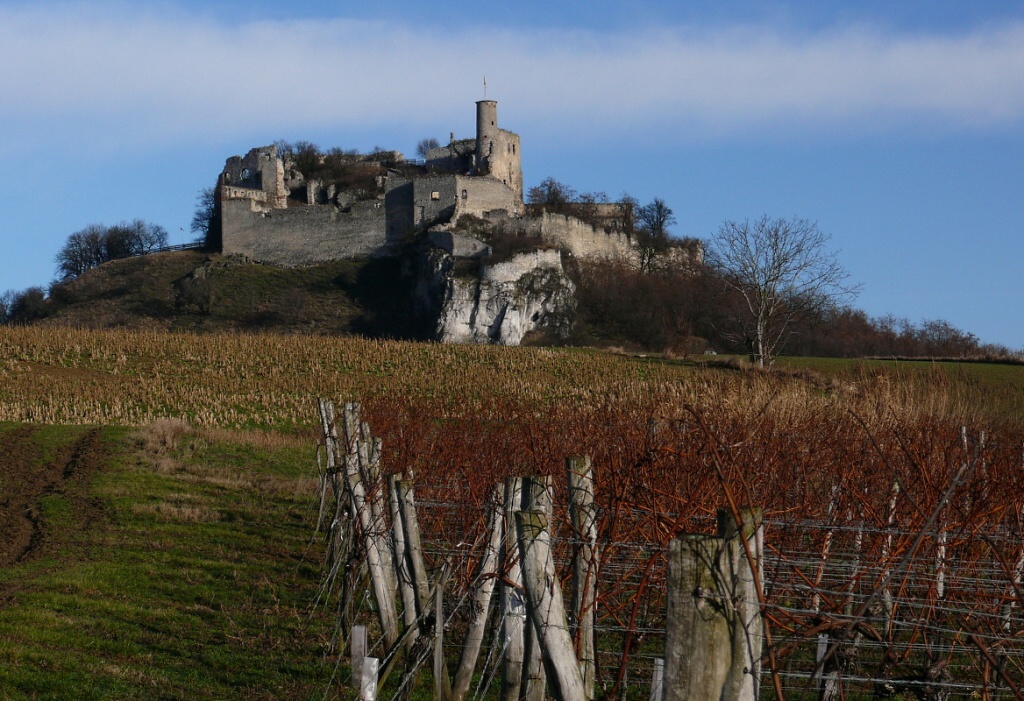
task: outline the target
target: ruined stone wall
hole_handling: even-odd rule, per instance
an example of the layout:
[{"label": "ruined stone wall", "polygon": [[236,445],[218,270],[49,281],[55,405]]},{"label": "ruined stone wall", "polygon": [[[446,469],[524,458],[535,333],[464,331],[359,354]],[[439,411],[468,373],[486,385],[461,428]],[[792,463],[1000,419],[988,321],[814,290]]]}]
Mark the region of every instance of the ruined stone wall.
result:
[{"label": "ruined stone wall", "polygon": [[499,180],[513,190],[521,201],[523,197],[523,180],[520,151],[520,139],[518,135],[512,132],[502,129],[496,134],[489,147],[487,174]]},{"label": "ruined stone wall", "polygon": [[478,177],[456,176],[456,183],[458,199],[457,213],[484,216],[486,212],[501,210],[511,214],[520,214],[523,208],[521,198],[509,187],[493,177]]},{"label": "ruined stone wall", "polygon": [[414,190],[413,181],[406,178],[389,176],[386,187],[385,204],[386,226],[386,239],[394,247],[400,242],[410,240],[414,233]]},{"label": "ruined stone wall", "polygon": [[455,216],[459,191],[458,186],[458,176],[452,175],[436,175],[422,178],[417,178],[412,181],[413,191],[413,223],[415,228],[420,229],[451,220]]},{"label": "ruined stone wall", "polygon": [[254,212],[253,203],[242,200],[227,200],[222,203],[223,212],[222,253],[239,254],[262,263],[290,266],[314,264],[339,259],[351,259],[394,254],[401,242],[387,237],[385,200],[375,200],[356,203],[346,211],[333,206],[304,206]]},{"label": "ruined stone wall", "polygon": [[434,168],[462,173],[470,171],[474,166],[476,146],[476,139],[453,140],[448,145],[429,150],[425,155],[425,163],[428,168]]},{"label": "ruined stone wall", "polygon": [[227,200],[250,200],[264,204],[268,201],[266,194],[263,190],[229,185],[221,185],[221,191],[220,196],[222,201]]},{"label": "ruined stone wall", "polygon": [[594,258],[619,259],[632,263],[639,264],[639,257],[633,243],[625,233],[597,228],[573,217],[543,212],[538,216],[524,220],[527,224],[527,233],[540,236],[544,241],[567,251],[577,258]]},{"label": "ruined stone wall", "polygon": [[[234,156],[228,159],[221,174],[219,183],[222,189],[221,199],[244,197],[265,203],[265,207],[276,208],[286,207],[287,192],[284,185],[284,168],[282,160],[278,156],[276,146],[271,145],[250,150],[244,157]],[[259,197],[255,193],[246,191],[262,191],[263,196]]]}]

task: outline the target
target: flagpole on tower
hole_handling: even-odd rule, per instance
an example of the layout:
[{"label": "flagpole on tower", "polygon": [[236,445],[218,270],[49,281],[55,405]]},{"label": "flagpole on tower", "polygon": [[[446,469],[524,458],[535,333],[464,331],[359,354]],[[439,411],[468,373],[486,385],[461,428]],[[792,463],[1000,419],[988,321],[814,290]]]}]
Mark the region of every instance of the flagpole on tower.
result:
[{"label": "flagpole on tower", "polygon": [[483,79],[484,99],[488,98],[487,97],[487,85],[486,76],[484,76]]}]

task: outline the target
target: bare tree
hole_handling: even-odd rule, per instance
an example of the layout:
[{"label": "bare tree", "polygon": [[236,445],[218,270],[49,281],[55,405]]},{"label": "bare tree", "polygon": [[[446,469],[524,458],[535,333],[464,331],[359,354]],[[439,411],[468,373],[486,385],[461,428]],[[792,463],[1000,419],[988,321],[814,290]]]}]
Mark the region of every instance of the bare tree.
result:
[{"label": "bare tree", "polygon": [[0,325],[5,324],[8,322],[15,298],[16,292],[13,290],[8,290],[1,294],[0,295]]},{"label": "bare tree", "polygon": [[418,156],[425,159],[429,151],[440,147],[440,142],[435,138],[431,137],[420,140],[417,145],[416,151]]},{"label": "bare tree", "polygon": [[221,246],[219,204],[214,187],[206,187],[197,195],[196,208],[191,221],[190,231],[198,235],[197,241],[202,242],[205,249],[209,251],[219,250]]},{"label": "bare tree", "polygon": [[640,208],[640,204],[636,198],[625,192],[619,198],[617,205],[622,230],[629,238],[635,235],[637,223],[637,213]]},{"label": "bare tree", "polygon": [[550,177],[548,177],[538,185],[530,188],[527,193],[527,203],[547,206],[553,211],[560,211],[578,200],[579,196],[575,189]]},{"label": "bare tree", "polygon": [[63,282],[77,277],[86,271],[110,260],[148,253],[167,245],[167,231],[161,226],[147,223],[139,219],[128,222],[123,222],[111,227],[94,224],[70,235],[56,257],[58,279]]},{"label": "bare tree", "polygon": [[123,222],[106,229],[105,240],[106,260],[110,260],[152,252],[167,245],[168,234],[162,226],[148,223],[140,219]]},{"label": "bare tree", "polygon": [[79,231],[72,233],[56,256],[57,272],[59,279],[64,280],[72,279],[107,260],[105,243],[106,227],[99,224],[90,225]]},{"label": "bare tree", "polygon": [[672,211],[661,198],[655,198],[651,203],[635,209],[635,224],[638,250],[640,254],[641,270],[645,272],[650,272],[656,256],[668,249],[670,234],[668,228],[677,222]]},{"label": "bare tree", "polygon": [[819,229],[815,223],[802,219],[771,219],[765,215],[753,222],[726,221],[711,240],[712,248],[706,262],[715,269],[726,286],[741,300],[733,319],[748,349],[752,361],[761,366],[770,365],[790,333],[795,322],[856,296],[860,286],[847,284],[848,272],[837,262],[836,253],[826,248],[830,237]]}]

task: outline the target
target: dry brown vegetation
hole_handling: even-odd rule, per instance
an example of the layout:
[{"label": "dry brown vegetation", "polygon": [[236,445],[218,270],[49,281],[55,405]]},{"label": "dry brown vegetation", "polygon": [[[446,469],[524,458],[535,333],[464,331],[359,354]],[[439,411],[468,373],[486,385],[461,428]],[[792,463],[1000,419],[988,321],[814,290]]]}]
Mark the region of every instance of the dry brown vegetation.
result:
[{"label": "dry brown vegetation", "polygon": [[[804,552],[804,561],[777,560],[790,569],[773,573],[779,605],[771,614],[782,645],[797,649],[821,623],[840,629],[841,599],[824,600],[822,614],[808,615],[807,590],[777,582],[812,580],[830,524],[863,531],[857,554],[864,563],[853,584],[862,596],[878,585],[879,566],[895,568],[905,558],[934,552],[942,535],[952,565],[941,602],[931,575],[907,576],[891,585],[896,592],[917,595],[913,618],[943,632],[879,632],[883,642],[915,643],[925,634],[963,642],[968,623],[993,645],[1014,564],[1022,559],[1024,511],[1022,367],[1001,367],[998,381],[975,367],[936,364],[850,363],[773,373],[577,350],[446,346],[360,339],[258,335],[199,335],[33,328],[0,328],[0,420],[77,424],[90,423],[150,426],[139,438],[157,467],[187,484],[230,485],[255,478],[233,465],[174,462],[193,441],[230,439],[240,445],[286,447],[313,452],[316,397],[360,400],[375,434],[384,440],[384,472],[414,470],[425,536],[439,547],[477,541],[483,531],[483,505],[492,486],[509,475],[553,474],[561,486],[564,457],[588,453],[595,465],[604,561],[618,563],[602,573],[602,617],[627,647],[660,625],[661,547],[680,530],[709,530],[711,515],[729,499],[764,506],[770,520],[769,546],[782,557]],[[145,507],[161,519],[201,523],[212,516],[201,501],[170,497]],[[468,583],[476,561],[465,547],[454,556],[455,582]],[[293,492],[313,486],[292,479],[259,488]],[[960,657],[978,673],[985,664],[958,647]],[[940,526],[928,524],[949,493]],[[900,485],[894,523],[891,502],[894,483]],[[614,663],[605,659],[604,679],[615,679]]]}]

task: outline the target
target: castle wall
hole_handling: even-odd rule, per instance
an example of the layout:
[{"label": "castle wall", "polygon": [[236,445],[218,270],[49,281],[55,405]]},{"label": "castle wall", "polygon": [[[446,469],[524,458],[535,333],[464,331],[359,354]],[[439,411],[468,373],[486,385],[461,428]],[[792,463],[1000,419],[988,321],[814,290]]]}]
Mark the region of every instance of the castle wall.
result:
[{"label": "castle wall", "polygon": [[413,219],[414,227],[418,229],[425,228],[441,222],[446,222],[454,218],[457,206],[458,188],[458,176],[450,175],[438,175],[422,178],[418,178],[413,181]]},{"label": "castle wall", "polygon": [[456,182],[458,202],[457,213],[481,216],[490,211],[502,210],[511,214],[519,214],[522,210],[521,198],[509,187],[495,178],[489,177],[478,177],[456,176]]},{"label": "castle wall", "polygon": [[488,174],[500,180],[514,191],[521,200],[523,196],[523,178],[521,166],[520,145],[520,139],[518,135],[506,130],[500,130],[491,143],[488,159]]},{"label": "castle wall", "polygon": [[386,239],[392,247],[397,247],[402,242],[411,238],[414,231],[414,190],[413,181],[403,178],[389,177],[385,197]]},{"label": "castle wall", "polygon": [[357,203],[346,212],[332,206],[311,206],[255,211],[252,202],[241,200],[222,201],[222,253],[239,254],[263,263],[291,266],[314,264],[333,260],[372,257],[393,254],[397,243],[387,235],[384,201],[378,200]]},{"label": "castle wall", "polygon": [[253,193],[248,193],[248,198],[265,202],[268,207],[281,208],[286,206],[287,192],[284,186],[284,170],[283,163],[277,154],[277,149],[274,145],[252,149],[244,157],[236,156],[227,159],[220,181],[223,188],[222,197],[247,197],[246,190],[262,191],[262,198]]},{"label": "castle wall", "polygon": [[472,169],[475,159],[476,139],[464,139],[462,140],[452,140],[448,145],[429,150],[425,155],[425,164],[429,167],[463,173]]},{"label": "castle wall", "polygon": [[456,220],[462,214],[484,216],[487,212],[499,210],[514,214],[521,209],[520,201],[511,189],[496,179],[488,177],[460,176],[448,174],[418,178],[412,181],[413,195],[413,224],[416,229]]},{"label": "castle wall", "polygon": [[533,220],[536,233],[546,242],[560,247],[571,253],[574,257],[583,258],[590,257],[595,258],[620,259],[639,264],[639,257],[633,243],[625,233],[597,228],[573,217],[543,212]]}]

